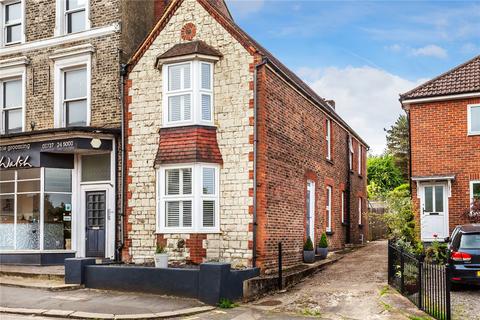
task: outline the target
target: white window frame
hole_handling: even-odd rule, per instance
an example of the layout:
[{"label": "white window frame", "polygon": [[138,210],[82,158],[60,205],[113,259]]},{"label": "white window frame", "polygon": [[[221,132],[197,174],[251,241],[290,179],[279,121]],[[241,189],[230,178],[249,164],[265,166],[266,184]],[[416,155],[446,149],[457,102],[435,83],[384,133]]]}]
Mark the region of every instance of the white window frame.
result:
[{"label": "white window frame", "polygon": [[360,197],[358,199],[358,207],[359,217],[358,224],[361,225],[362,225],[362,221],[363,207],[363,199],[364,198]]},{"label": "white window frame", "polygon": [[[172,127],[197,124],[210,126],[214,125],[214,85],[213,81],[214,67],[213,63],[201,60],[189,60],[191,61],[186,61],[164,64],[162,66],[162,76],[163,88],[162,101],[163,123],[163,127]],[[172,121],[168,121],[168,101],[170,96],[182,94],[191,94],[191,115],[190,120]],[[191,88],[173,91],[168,91],[168,68],[174,66],[183,64],[190,64],[190,68]],[[203,93],[211,96],[211,109],[210,120],[202,120],[202,112],[201,99]],[[211,90],[201,89],[201,68],[202,64],[206,64],[210,65],[210,78]]]},{"label": "white window frame", "polygon": [[480,104],[469,104],[471,105],[467,105],[467,121],[468,131],[468,135],[480,135],[480,131],[472,131],[472,122],[471,113],[473,108],[480,108]]},{"label": "white window frame", "polygon": [[470,181],[470,202],[473,202],[474,195],[473,194],[473,190],[474,184],[480,184],[480,180],[474,180]]},{"label": "white window frame", "polygon": [[87,113],[86,126],[90,126],[91,122],[91,54],[89,53],[74,56],[70,56],[62,58],[56,58],[54,69],[55,76],[54,81],[54,128],[61,128],[66,127],[66,118],[63,98],[64,92],[64,75],[65,71],[68,71],[81,68],[86,68],[87,84]]},{"label": "white window frame", "polygon": [[[56,22],[54,34],[55,36],[59,36],[79,33],[84,32],[90,30],[91,26],[90,19],[90,1],[86,0],[85,9],[85,29],[81,31],[74,33],[68,33],[67,20],[66,4],[66,0],[56,0]],[[71,11],[77,11],[76,9]]]},{"label": "white window frame", "polygon": [[341,222],[342,224],[345,223],[345,208],[346,210],[345,201],[346,197],[345,196],[345,192],[344,189],[341,193]]},{"label": "white window frame", "polygon": [[332,189],[331,185],[326,187],[327,197],[326,209],[327,217],[326,215],[327,220],[326,227],[326,232],[332,232]]},{"label": "white window frame", "polygon": [[[0,38],[0,46],[2,47],[20,44],[25,42],[25,0],[0,0],[0,23],[1,27]],[[6,6],[15,3],[20,3],[21,7],[21,17],[19,21],[14,21],[16,22],[12,24],[21,24],[21,37],[20,41],[13,42],[9,43],[6,43],[6,38],[7,25],[5,24],[6,10]]]},{"label": "white window frame", "polygon": [[362,163],[363,165],[362,156],[362,146],[359,142],[358,147],[358,175],[362,175]]},{"label": "white window frame", "polygon": [[327,154],[326,158],[327,160],[331,160],[332,159],[331,140],[331,121],[330,119],[326,119],[326,134],[327,150]]},{"label": "white window frame", "polygon": [[350,135],[349,140],[349,168],[352,172],[353,170],[354,152],[353,143],[353,139]]},{"label": "white window frame", "polygon": [[17,79],[21,79],[22,83],[22,132],[26,131],[25,130],[26,102],[26,69],[25,65],[20,66],[10,67],[4,68],[0,68],[1,77],[0,80],[0,101],[2,101],[0,107],[1,108],[0,113],[0,134],[5,134],[5,121],[3,109],[3,82]]},{"label": "white window frame", "polygon": [[[165,165],[157,169],[157,181],[156,185],[157,193],[157,204],[156,213],[157,233],[172,233],[176,234],[181,233],[220,233],[220,207],[219,203],[220,187],[220,166],[215,164],[199,163],[192,164],[177,164]],[[165,171],[171,169],[185,169],[189,167],[192,171],[192,195],[187,197],[192,200],[192,227],[166,227],[165,210],[165,204],[166,200],[173,200],[175,199],[184,200],[185,196],[165,196]],[[215,227],[203,227],[203,200],[215,200]],[[203,195],[203,168],[211,168],[215,170],[215,193],[211,195]]]}]

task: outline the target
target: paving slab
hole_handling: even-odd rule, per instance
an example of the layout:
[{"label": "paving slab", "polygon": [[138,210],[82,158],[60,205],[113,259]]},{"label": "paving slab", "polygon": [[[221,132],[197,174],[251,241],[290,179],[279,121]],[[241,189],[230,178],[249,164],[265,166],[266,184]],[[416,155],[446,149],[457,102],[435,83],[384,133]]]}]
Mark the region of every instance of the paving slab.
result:
[{"label": "paving slab", "polygon": [[91,312],[82,312],[78,311],[71,314],[70,315],[71,318],[82,319],[101,319],[114,320],[116,315],[112,314],[93,313]]},{"label": "paving slab", "polygon": [[61,310],[51,309],[53,310],[48,310],[45,312],[41,314],[45,316],[60,317],[67,317],[71,314],[75,312],[71,310]]},{"label": "paving slab", "polygon": [[65,273],[64,266],[39,266],[17,265],[8,265],[0,264],[0,274],[5,275],[21,276],[26,277],[48,278],[52,279],[54,278],[59,279],[63,279]]},{"label": "paving slab", "polygon": [[78,289],[82,287],[81,285],[73,284],[65,284],[63,280],[53,279],[36,278],[15,276],[1,275],[0,278],[0,285],[17,287],[28,288],[35,288],[56,291],[73,290]]}]

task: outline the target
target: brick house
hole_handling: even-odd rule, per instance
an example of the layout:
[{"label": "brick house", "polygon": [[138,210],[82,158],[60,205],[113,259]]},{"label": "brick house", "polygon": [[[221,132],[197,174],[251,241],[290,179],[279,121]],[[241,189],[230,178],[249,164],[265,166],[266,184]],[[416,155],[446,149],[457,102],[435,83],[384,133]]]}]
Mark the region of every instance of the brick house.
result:
[{"label": "brick house", "polygon": [[121,214],[121,163],[122,79],[119,66],[125,63],[153,25],[158,14],[158,4],[153,1],[101,0],[41,0],[1,0],[0,5],[0,141],[0,262],[5,263],[25,263],[42,264],[63,263],[63,258],[75,255],[79,257],[90,256],[114,259],[122,233],[117,231]]},{"label": "brick house", "polygon": [[411,162],[412,196],[417,224],[420,228],[421,240],[427,242],[434,240],[436,234],[440,240],[449,235],[455,226],[469,222],[465,214],[469,209],[474,197],[480,197],[480,55],[469,61],[437,77],[402,95],[400,101],[409,118],[411,144],[410,148]]},{"label": "brick house", "polygon": [[166,3],[165,12],[128,63],[125,84],[127,195],[123,260],[138,263],[151,262],[156,244],[166,245],[171,262],[230,261],[234,267],[260,266],[266,274],[276,268],[278,242],[283,242],[284,266],[292,266],[301,262],[304,241],[308,235],[317,243],[322,232],[327,232],[331,249],[341,249],[348,243],[361,243],[369,231],[366,213],[366,144],[335,111],[335,104],[320,97],[293,73],[236,25],[223,0],[173,0]]}]

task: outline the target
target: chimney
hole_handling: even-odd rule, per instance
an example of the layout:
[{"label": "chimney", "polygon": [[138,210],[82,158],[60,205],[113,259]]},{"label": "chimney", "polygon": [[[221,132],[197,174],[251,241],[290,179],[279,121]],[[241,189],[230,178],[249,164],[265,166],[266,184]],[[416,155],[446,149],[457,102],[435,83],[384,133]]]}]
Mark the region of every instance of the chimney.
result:
[{"label": "chimney", "polygon": [[167,7],[170,1],[168,0],[154,0],[154,16],[155,22],[159,20],[163,14]]},{"label": "chimney", "polygon": [[333,100],[326,100],[326,102],[334,111],[335,109],[335,101]]}]

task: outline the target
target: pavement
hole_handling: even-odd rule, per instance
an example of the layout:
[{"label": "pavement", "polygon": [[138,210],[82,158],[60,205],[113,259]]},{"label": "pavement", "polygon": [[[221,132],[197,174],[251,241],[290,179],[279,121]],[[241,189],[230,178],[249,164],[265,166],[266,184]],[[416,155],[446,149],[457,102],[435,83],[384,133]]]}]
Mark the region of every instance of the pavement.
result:
[{"label": "pavement", "polygon": [[0,286],[0,312],[28,314],[60,316],[83,319],[91,319],[154,318],[168,318],[213,310],[211,306],[206,306],[197,300],[149,294],[133,293],[84,289],[62,292],[55,292],[38,289],[3,286]]},{"label": "pavement", "polygon": [[466,319],[473,320],[480,320],[480,286],[466,286],[451,292],[452,318],[454,320],[462,320]]}]

